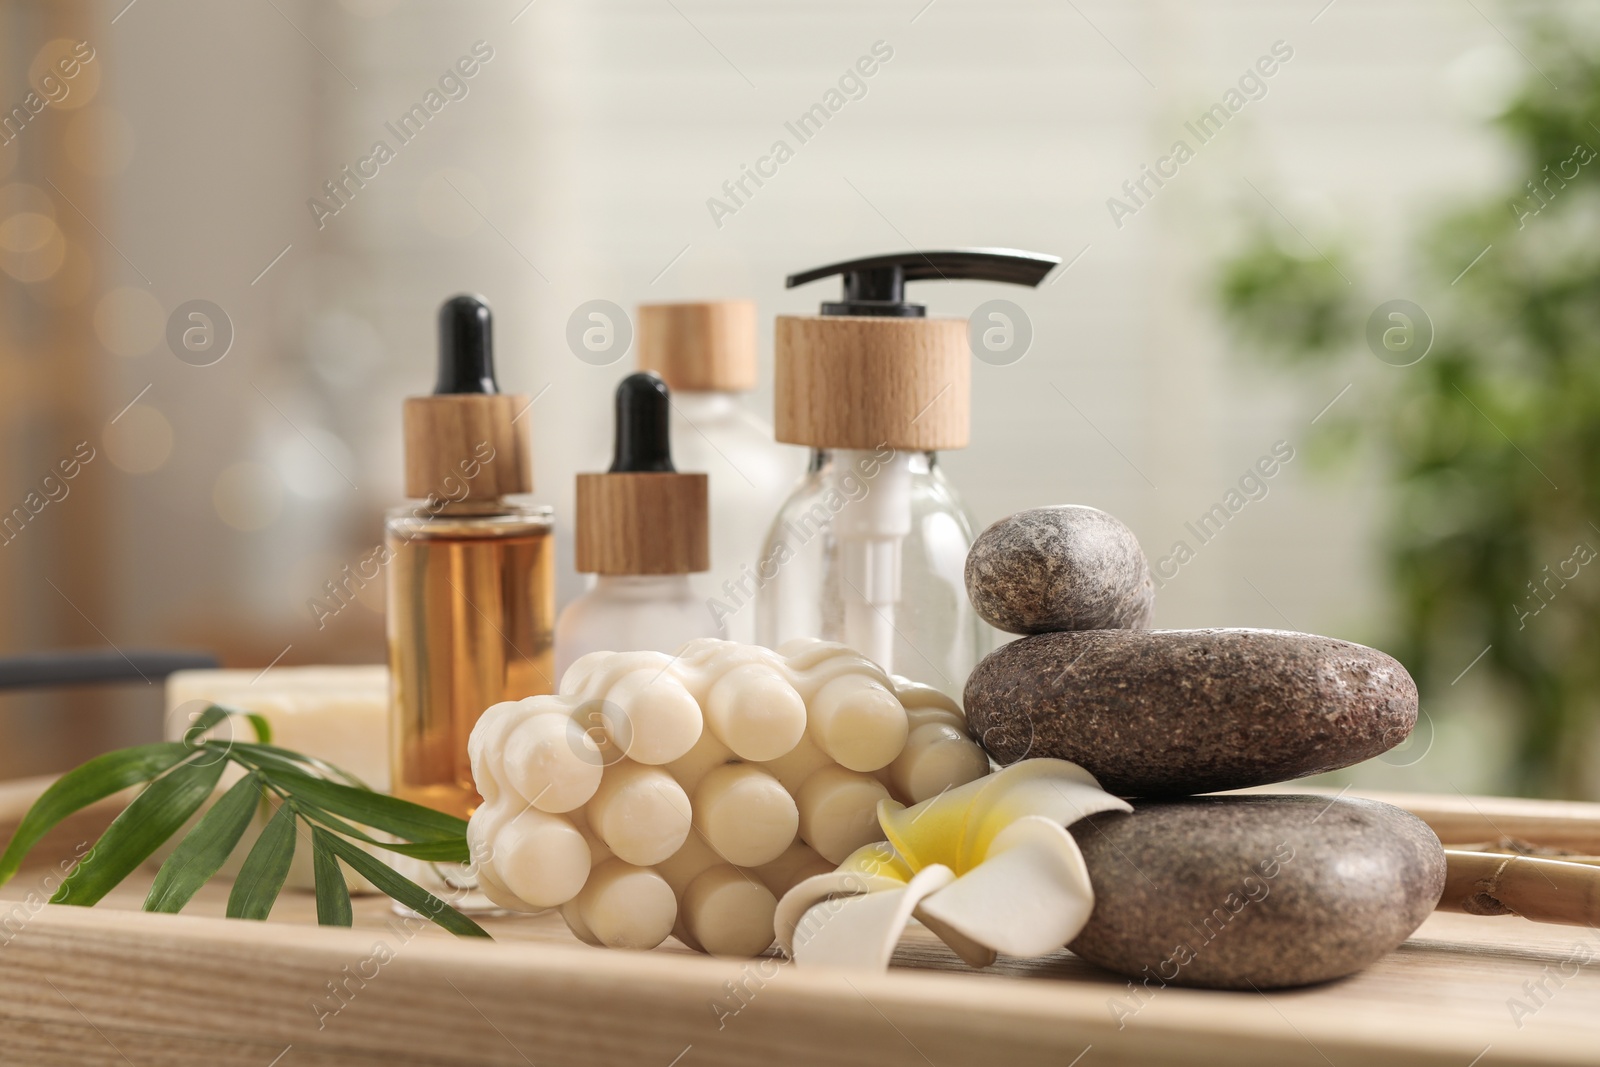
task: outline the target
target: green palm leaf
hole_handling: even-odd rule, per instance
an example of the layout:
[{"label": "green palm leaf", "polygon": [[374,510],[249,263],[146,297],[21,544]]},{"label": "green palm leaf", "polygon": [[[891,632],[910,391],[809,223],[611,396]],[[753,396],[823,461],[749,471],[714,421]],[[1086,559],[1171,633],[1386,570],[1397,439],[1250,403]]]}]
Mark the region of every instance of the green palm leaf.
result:
[{"label": "green palm leaf", "polygon": [[294,856],[297,831],[295,813],[291,804],[286,802],[279,806],[243,863],[230,895],[226,913],[229,918],[266,920],[282,888]]},{"label": "green palm leaf", "polygon": [[124,789],[153,779],[193,753],[193,749],[179,741],[123,749],[97,757],[61,777],[44,792],[24,817],[0,861],[0,886],[16,874],[26,853],[65,818]]},{"label": "green palm leaf", "polygon": [[253,774],[248,774],[224,794],[162,864],[144,904],[145,911],[172,913],[180,911],[206,882],[215,875],[244,834],[256,812],[262,788],[259,779]]},{"label": "green palm leaf", "polygon": [[260,771],[269,782],[322,809],[364,825],[391,833],[414,842],[464,840],[466,820],[391,796],[349,786],[274,766]]},{"label": "green palm leaf", "polygon": [[353,921],[352,909],[349,891],[334,848],[329,844],[330,832],[313,826],[313,854],[318,922],[322,925],[350,927]]},{"label": "green palm leaf", "polygon": [[328,833],[325,840],[339,858],[393,899],[409,907],[446,930],[459,936],[489,937],[488,933],[470,919],[433,894],[372,857],[358,846]]},{"label": "green palm leaf", "polygon": [[144,862],[194,814],[214,790],[226,763],[222,761],[209,762],[197,761],[179,764],[149,786],[114,820],[80,863],[73,869],[52,899],[53,903],[93,905]]},{"label": "green palm leaf", "polygon": [[[481,927],[362,849],[359,842],[429,862],[465,863],[469,857],[465,820],[373,791],[335,765],[270,744],[271,728],[262,716],[212,703],[195,718],[184,740],[130,748],[98,757],[60,778],[33,804],[0,859],[0,886],[15,875],[28,853],[58,824],[80,810],[142,782],[148,785],[108,827],[62,884],[51,902],[92,906],[182,828],[214,794],[225,767],[232,762],[248,772],[199,819],[160,868],[144,903],[145,911],[173,913],[181,910],[220,868],[247,833],[263,792],[275,793],[282,802],[248,853],[229,896],[227,915],[233,918],[266,919],[280,894],[293,858],[302,819],[311,831],[319,924],[351,926],[353,913],[342,863],[391,896],[456,935],[488,937]],[[250,720],[257,743],[203,739],[231,715]],[[379,833],[401,840],[378,840]]]}]

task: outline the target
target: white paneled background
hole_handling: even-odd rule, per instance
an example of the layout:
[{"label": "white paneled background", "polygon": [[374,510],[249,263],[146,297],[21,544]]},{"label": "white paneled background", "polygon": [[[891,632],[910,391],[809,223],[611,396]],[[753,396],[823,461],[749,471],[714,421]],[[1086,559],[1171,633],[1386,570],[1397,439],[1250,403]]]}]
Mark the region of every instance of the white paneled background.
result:
[{"label": "white paneled background", "polygon": [[[191,297],[222,305],[237,331],[232,352],[213,368],[187,367],[159,344],[134,357],[105,356],[108,393],[160,409],[174,429],[172,457],[156,472],[114,480],[123,537],[113,635],[191,633],[213,612],[270,626],[304,663],[339,626],[370,628],[377,597],[317,632],[304,601],[378,538],[380,509],[399,500],[399,398],[431,386],[436,304],[458,290],[480,290],[495,304],[503,385],[540,396],[533,413],[540,497],[570,514],[572,474],[599,461],[610,429],[610,389],[632,361],[595,368],[567,351],[565,321],[577,304],[748,296],[760,302],[768,367],[774,314],[810,311],[836,284],[785,291],[786,273],[848,256],[918,247],[1001,245],[1055,253],[1074,263],[1037,292],[979,285],[923,286],[932,313],[960,315],[993,296],[1021,303],[1034,323],[1033,349],[1014,366],[975,365],[974,445],[944,460],[980,526],[1025,506],[1092,503],[1127,520],[1155,560],[1260,457],[1285,440],[1297,458],[1158,594],[1159,625],[1271,625],[1376,640],[1385,603],[1373,552],[1376,459],[1320,472],[1307,445],[1313,416],[1347,384],[1341,405],[1375,395],[1392,369],[1362,355],[1316,379],[1292,378],[1233,347],[1211,309],[1212,265],[1234,245],[1248,212],[1283,217],[1284,240],[1355,248],[1396,297],[1406,295],[1405,238],[1441,203],[1492,183],[1505,159],[1480,115],[1519,61],[1500,34],[1516,23],[1499,5],[1448,0],[1212,0],[913,0],[776,4],[711,0],[477,0],[136,0],[112,0],[96,43],[136,149],[111,192],[107,233],[148,275],[163,314]],[[1278,40],[1294,52],[1255,100],[1118,229],[1105,202],[1160,154]],[[306,204],[343,164],[352,164],[478,40],[494,58],[320,230]],[[854,99],[719,228],[705,202],[760,154],[878,40],[894,53]],[[1496,788],[1492,733],[1466,697],[1415,766],[1369,769],[1362,781],[1409,787]],[[563,597],[580,588],[563,545]]]}]

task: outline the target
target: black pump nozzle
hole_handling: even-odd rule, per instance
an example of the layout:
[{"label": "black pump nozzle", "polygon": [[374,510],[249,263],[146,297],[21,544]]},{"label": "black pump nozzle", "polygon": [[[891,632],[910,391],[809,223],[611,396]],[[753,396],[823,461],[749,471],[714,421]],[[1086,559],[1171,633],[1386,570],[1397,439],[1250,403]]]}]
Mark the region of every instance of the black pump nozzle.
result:
[{"label": "black pump nozzle", "polygon": [[638,372],[625,377],[617,388],[615,404],[616,420],[614,459],[608,473],[639,472],[675,472],[670,452],[669,429],[670,393],[664,381],[652,373]]},{"label": "black pump nozzle", "polygon": [[978,280],[1037,286],[1061,261],[1058,257],[1009,249],[970,249],[943,251],[898,253],[840,262],[789,276],[785,285],[791,288],[836,274],[843,276],[843,300],[821,304],[822,315],[855,315],[897,317],[925,317],[924,305],[905,302],[904,283],[925,280]]},{"label": "black pump nozzle", "polygon": [[441,305],[438,318],[439,340],[438,377],[434,394],[497,394],[499,390],[493,363],[492,318],[488,305],[481,297],[464,294],[450,298]]}]

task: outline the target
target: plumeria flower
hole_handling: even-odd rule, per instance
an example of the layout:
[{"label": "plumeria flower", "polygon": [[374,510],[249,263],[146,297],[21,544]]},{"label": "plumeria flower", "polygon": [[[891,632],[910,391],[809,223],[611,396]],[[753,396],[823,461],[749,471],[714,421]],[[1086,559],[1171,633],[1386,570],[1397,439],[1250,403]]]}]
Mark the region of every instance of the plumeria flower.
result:
[{"label": "plumeria flower", "polygon": [[989,966],[998,955],[1035,956],[1058,950],[1082,930],[1094,907],[1093,889],[1081,854],[1067,827],[1088,816],[1107,811],[1132,811],[1130,804],[1105,792],[1090,773],[1069,761],[1031,758],[907,808],[893,801],[881,801],[876,814],[887,840],[861,847],[832,872],[805,879],[781,898],[775,920],[779,945],[796,963],[885,968],[908,921],[916,917],[972,967]]}]

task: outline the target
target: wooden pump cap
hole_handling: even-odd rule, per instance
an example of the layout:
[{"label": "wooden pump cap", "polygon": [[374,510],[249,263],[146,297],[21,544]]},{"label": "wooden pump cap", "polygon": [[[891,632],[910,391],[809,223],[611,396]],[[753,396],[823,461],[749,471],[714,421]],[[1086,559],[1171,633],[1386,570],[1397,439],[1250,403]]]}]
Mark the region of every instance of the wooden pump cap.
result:
[{"label": "wooden pump cap", "polygon": [[970,437],[971,358],[966,319],[944,318],[826,315],[777,317],[775,344],[775,436],[778,441],[819,448],[871,450],[883,446],[916,451],[966,448]]},{"label": "wooden pump cap", "polygon": [[406,397],[402,411],[405,463],[405,492],[408,498],[424,499],[430,495],[453,500],[484,500],[533,491],[531,440],[528,421],[517,419],[529,406],[529,397],[513,394],[459,393]]},{"label": "wooden pump cap", "polygon": [[638,308],[638,349],[640,370],[656,372],[673,391],[716,391],[741,392],[753,390],[757,384],[757,312],[753,300],[729,300],[723,301],[643,305]]},{"label": "wooden pump cap", "polygon": [[706,474],[660,471],[606,473],[582,473],[577,476],[575,546],[577,572],[605,575],[655,575],[703,572],[710,570],[708,518],[708,480]]}]

